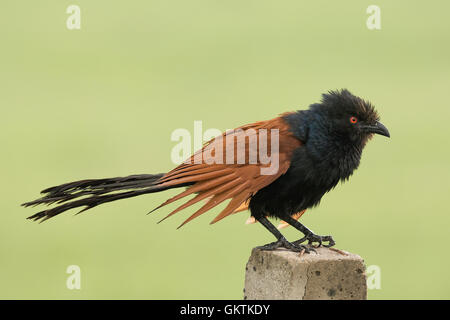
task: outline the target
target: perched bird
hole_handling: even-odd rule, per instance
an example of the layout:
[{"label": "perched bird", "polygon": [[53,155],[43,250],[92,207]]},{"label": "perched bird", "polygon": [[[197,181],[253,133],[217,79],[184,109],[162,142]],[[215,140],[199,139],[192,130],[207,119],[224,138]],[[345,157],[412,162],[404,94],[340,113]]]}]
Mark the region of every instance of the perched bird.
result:
[{"label": "perched bird", "polygon": [[[311,244],[333,246],[335,242],[331,236],[318,236],[297,220],[307,209],[318,205],[323,195],[335,187],[339,181],[346,181],[359,166],[362,151],[368,140],[376,133],[390,138],[388,130],[379,120],[379,116],[371,104],[343,89],[323,94],[321,102],[310,105],[308,109],[285,113],[274,119],[248,124],[212,139],[186,161],[167,173],[134,175],[116,178],[83,180],[64,184],[43,190],[43,198],[22,204],[27,207],[42,204],[58,204],[54,207],[32,215],[28,219],[44,221],[72,208],[82,208],[81,212],[108,202],[166,190],[174,188],[187,187],[184,191],[169,199],[153,210],[158,209],[184,197],[195,194],[192,198],[167,215],[164,219],[202,200],[208,201],[184,222],[181,226],[227,200],[228,204],[210,223],[214,223],[231,214],[249,208],[253,219],[259,222],[276,237],[277,241],[260,247],[266,250],[273,250],[280,247],[303,252],[312,250]],[[302,232],[304,236],[295,242],[289,242],[267,218],[278,218]]]}]

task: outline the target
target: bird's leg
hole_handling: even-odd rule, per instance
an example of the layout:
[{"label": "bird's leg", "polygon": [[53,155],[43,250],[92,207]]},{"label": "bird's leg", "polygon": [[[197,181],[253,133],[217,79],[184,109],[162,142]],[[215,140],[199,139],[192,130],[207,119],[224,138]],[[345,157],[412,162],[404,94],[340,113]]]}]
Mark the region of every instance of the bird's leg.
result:
[{"label": "bird's leg", "polygon": [[301,244],[295,245],[287,240],[275,226],[265,217],[261,217],[256,219],[277,238],[277,241],[258,247],[259,249],[266,250],[275,250],[281,247],[297,252],[304,252],[309,253],[310,251],[314,251],[314,249],[309,248]]},{"label": "bird's leg", "polygon": [[[283,220],[298,230],[302,232],[305,236],[302,238],[296,241],[295,241],[291,243],[297,246],[301,244],[306,241],[311,245],[316,242],[318,243],[318,247],[322,246],[327,247],[331,247],[335,245],[335,242],[331,236],[320,236],[315,234],[309,229],[298,221],[292,218],[291,216],[287,215],[287,216],[283,218]],[[323,242],[328,242],[328,244],[323,244]]]}]

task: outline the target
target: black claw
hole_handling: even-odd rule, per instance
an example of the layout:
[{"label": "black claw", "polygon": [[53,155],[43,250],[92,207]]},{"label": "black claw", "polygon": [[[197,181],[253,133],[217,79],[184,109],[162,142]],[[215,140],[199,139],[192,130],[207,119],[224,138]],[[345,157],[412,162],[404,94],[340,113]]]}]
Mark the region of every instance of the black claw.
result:
[{"label": "black claw", "polygon": [[290,242],[285,238],[280,238],[278,241],[267,244],[263,246],[258,247],[259,249],[264,250],[275,250],[279,248],[283,248],[296,252],[300,252],[304,251],[305,253],[309,253],[312,251],[316,252],[313,248],[305,246],[306,245],[298,244],[299,245]]},{"label": "black claw", "polygon": [[[331,236],[320,236],[312,233],[298,240],[293,242],[293,244],[298,246],[299,245],[306,241],[308,241],[309,246],[310,244],[312,247],[314,243],[318,243],[319,244],[315,247],[319,247],[321,246],[329,248],[335,245],[335,242]],[[328,244],[323,244],[323,242],[328,242]]]},{"label": "black claw", "polygon": [[328,241],[328,244],[326,245],[322,245],[325,247],[329,248],[334,246],[335,244],[335,242],[331,236],[327,236],[323,238],[324,241]]}]

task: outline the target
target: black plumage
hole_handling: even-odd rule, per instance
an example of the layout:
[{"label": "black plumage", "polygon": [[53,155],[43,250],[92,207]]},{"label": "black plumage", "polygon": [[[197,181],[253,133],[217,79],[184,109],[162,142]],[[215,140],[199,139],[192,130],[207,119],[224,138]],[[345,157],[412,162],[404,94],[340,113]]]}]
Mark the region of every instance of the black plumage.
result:
[{"label": "black plumage", "polygon": [[[302,145],[294,150],[291,160],[291,164],[287,172],[271,184],[260,190],[250,201],[250,208],[255,218],[266,215],[282,218],[286,213],[290,215],[312,207],[318,205],[323,195],[337,185],[339,181],[347,180],[358,167],[360,162],[362,151],[367,141],[373,134],[371,130],[362,130],[358,125],[366,123],[373,124],[378,122],[379,118],[371,104],[356,97],[346,90],[324,94],[321,103],[311,105],[309,109],[288,114],[283,116],[295,136],[302,141]],[[358,124],[353,124],[348,120],[352,117],[356,117]]]},{"label": "black plumage", "polygon": [[[389,131],[379,121],[379,117],[373,106],[368,102],[351,94],[347,89],[324,94],[320,103],[313,104],[306,110],[287,113],[271,120],[258,122],[238,128],[244,130],[251,129],[255,138],[260,138],[261,129],[268,130],[275,129],[279,130],[279,164],[277,172],[270,175],[262,175],[260,171],[269,164],[263,163],[229,163],[211,162],[212,153],[206,153],[207,147],[215,147],[214,151],[228,151],[227,145],[234,144],[240,133],[227,133],[209,142],[200,152],[204,158],[201,163],[185,162],[166,174],[148,175],[137,175],[107,179],[96,179],[77,181],[46,189],[42,198],[24,204],[24,206],[32,206],[40,204],[57,204],[56,207],[39,212],[28,218],[43,221],[72,208],[84,207],[83,211],[104,203],[149,193],[158,192],[173,188],[188,187],[185,191],[163,203],[157,209],[189,195],[195,194],[196,196],[173,211],[168,216],[202,200],[209,201],[185,221],[182,225],[225,201],[230,200],[227,206],[212,222],[213,223],[248,206],[253,217],[275,235],[278,241],[261,247],[268,250],[275,249],[281,246],[298,251],[304,250],[308,252],[311,248],[303,244],[304,241],[321,243],[327,241],[329,247],[335,244],[331,236],[318,236],[296,220],[296,214],[319,204],[323,195],[335,187],[339,181],[346,181],[358,167],[360,162],[362,151],[368,140],[376,133],[389,137]],[[293,243],[287,241],[281,233],[266,218],[275,217],[283,220],[303,233],[304,237]],[[236,149],[236,154],[242,151],[248,160],[252,146],[248,139],[242,150]]]}]

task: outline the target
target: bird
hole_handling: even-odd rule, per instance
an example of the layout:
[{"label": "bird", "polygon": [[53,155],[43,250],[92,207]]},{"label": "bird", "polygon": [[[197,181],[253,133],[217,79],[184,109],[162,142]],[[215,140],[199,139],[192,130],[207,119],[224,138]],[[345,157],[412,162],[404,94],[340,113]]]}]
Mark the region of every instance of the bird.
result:
[{"label": "bird", "polygon": [[[249,209],[251,222],[258,222],[275,237],[276,241],[260,246],[261,250],[275,250],[282,248],[302,253],[311,251],[320,246],[331,247],[336,243],[331,235],[322,236],[315,233],[297,220],[306,210],[317,206],[325,194],[336,187],[337,183],[347,181],[359,166],[363,150],[368,141],[375,135],[390,137],[388,129],[380,122],[380,118],[372,103],[354,95],[347,88],[325,92],[319,102],[311,104],[305,109],[282,113],[278,117],[241,126],[233,130],[229,130],[205,143],[203,147],[167,173],[130,175],[130,176],[101,179],[88,179],[66,183],[42,190],[42,198],[21,204],[25,207],[40,205],[57,205],[31,215],[27,219],[43,222],[70,209],[81,208],[80,213],[102,204],[122,199],[178,188],[185,189],[156,207],[150,213],[189,196],[194,196],[166,215],[161,221],[199,202],[204,204],[183,222],[180,227],[222,203],[227,202],[227,206],[210,222],[213,224],[232,214]],[[298,240],[290,242],[268,218],[281,219],[283,224],[292,226],[304,235]]]}]

